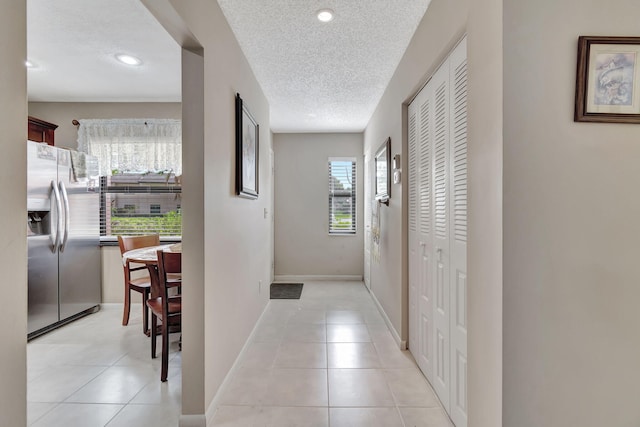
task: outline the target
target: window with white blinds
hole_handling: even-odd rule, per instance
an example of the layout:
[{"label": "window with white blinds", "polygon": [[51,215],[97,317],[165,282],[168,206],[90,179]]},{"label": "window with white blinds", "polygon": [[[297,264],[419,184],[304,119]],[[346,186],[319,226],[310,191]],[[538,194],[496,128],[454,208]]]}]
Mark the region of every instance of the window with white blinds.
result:
[{"label": "window with white blinds", "polygon": [[142,174],[128,173],[101,177],[100,223],[102,240],[109,240],[119,235],[135,235],[158,234],[164,238],[180,238],[182,231],[181,196],[181,187],[180,180],[172,173],[155,174],[151,173]]},{"label": "window with white blinds", "polygon": [[82,119],[78,129],[78,149],[96,157],[100,166],[101,176],[101,191],[100,214],[102,240],[111,240],[120,235],[160,234],[163,238],[180,238],[182,232],[181,201],[182,148],[181,143],[182,133],[181,120],[171,119]]},{"label": "window with white blinds", "polygon": [[329,234],[356,234],[356,158],[329,158],[328,164],[329,168]]}]

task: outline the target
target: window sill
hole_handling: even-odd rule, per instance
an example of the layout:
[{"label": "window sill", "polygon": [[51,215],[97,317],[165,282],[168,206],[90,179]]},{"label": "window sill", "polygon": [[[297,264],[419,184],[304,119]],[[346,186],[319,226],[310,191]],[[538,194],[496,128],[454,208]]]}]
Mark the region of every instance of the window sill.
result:
[{"label": "window sill", "polygon": [[[100,247],[114,246],[118,246],[117,236],[100,236]],[[181,242],[181,236],[172,236],[168,237],[160,237],[160,244],[166,244],[177,243]]]}]

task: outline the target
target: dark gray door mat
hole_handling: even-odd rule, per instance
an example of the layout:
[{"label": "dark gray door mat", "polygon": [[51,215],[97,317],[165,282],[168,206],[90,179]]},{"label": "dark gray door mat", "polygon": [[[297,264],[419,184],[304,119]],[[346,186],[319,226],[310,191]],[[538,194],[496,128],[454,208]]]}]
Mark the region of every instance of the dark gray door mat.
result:
[{"label": "dark gray door mat", "polygon": [[270,286],[270,299],[300,299],[302,291],[303,285],[302,283],[272,283]]}]

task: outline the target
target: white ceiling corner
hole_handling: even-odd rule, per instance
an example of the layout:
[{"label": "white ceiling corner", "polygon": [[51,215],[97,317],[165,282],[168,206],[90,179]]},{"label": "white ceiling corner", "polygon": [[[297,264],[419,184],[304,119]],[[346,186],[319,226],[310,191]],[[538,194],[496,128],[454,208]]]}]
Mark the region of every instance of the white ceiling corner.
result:
[{"label": "white ceiling corner", "polygon": [[[322,0],[218,0],[266,96],[271,108],[271,127],[274,132],[361,132],[367,124],[428,5],[430,0],[378,0],[356,1]],[[28,70],[29,101],[72,101],[76,102],[135,101],[180,101],[180,48],[138,0],[28,0],[28,57],[37,67]],[[138,56],[143,62],[142,67],[127,67],[117,63],[114,57],[118,52]],[[335,11],[335,18],[329,23],[318,22],[314,12],[327,7]]]}]

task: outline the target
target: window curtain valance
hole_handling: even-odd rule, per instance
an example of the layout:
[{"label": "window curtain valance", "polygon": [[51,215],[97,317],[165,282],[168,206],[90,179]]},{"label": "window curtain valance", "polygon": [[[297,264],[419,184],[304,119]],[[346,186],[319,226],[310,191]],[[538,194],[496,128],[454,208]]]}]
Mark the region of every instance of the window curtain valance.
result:
[{"label": "window curtain valance", "polygon": [[98,158],[100,166],[100,175],[110,175],[114,173],[135,172],[151,172],[170,171],[178,175],[182,175],[181,120],[171,119],[85,119],[79,121],[78,136],[78,150]]}]

